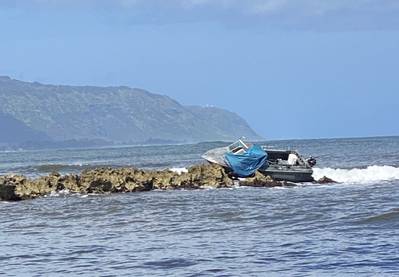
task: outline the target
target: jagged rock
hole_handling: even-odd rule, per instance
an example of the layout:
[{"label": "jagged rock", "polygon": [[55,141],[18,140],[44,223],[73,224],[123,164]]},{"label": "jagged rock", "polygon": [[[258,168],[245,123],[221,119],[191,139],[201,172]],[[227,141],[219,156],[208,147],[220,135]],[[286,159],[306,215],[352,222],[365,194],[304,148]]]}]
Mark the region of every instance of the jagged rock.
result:
[{"label": "jagged rock", "polygon": [[239,185],[240,183],[240,186],[262,187],[268,187],[283,186],[285,182],[281,182],[273,180],[270,176],[265,175],[259,172],[256,172],[254,176],[240,180]]},{"label": "jagged rock", "polygon": [[9,201],[14,201],[21,200],[20,196],[16,194],[16,188],[19,184],[20,180],[16,180],[21,176],[1,176],[0,179],[0,200]]},{"label": "jagged rock", "polygon": [[195,186],[204,187],[211,187],[215,188],[230,187],[234,186],[234,182],[228,175],[223,168],[217,165],[211,164],[205,164],[201,165],[194,166],[188,169],[188,173],[191,177],[191,184],[195,184]]},{"label": "jagged rock", "polygon": [[82,173],[80,179],[80,189],[90,193],[95,192],[95,193],[112,192],[124,192],[143,191],[147,191],[152,189],[152,178],[149,173],[142,170],[138,170],[133,168],[123,168],[119,169],[107,168],[102,168],[100,169],[90,170]]},{"label": "jagged rock", "polygon": [[[217,165],[207,164],[201,164],[189,168],[187,172],[181,174],[165,170],[163,171],[155,171],[143,170],[132,168],[101,168],[83,171],[80,175],[67,175],[63,176],[58,173],[52,173],[47,176],[40,177],[34,180],[30,180],[23,176],[0,176],[0,200],[20,200],[38,197],[58,191],[67,190],[73,193],[111,193],[124,192],[147,191],[154,189],[168,190],[169,189],[198,189],[210,187],[216,188],[231,187],[235,186],[235,182],[226,172],[224,168]],[[243,186],[249,186],[266,187],[287,185],[287,183],[274,181],[273,179],[260,173],[256,173],[254,177],[241,180],[239,184]]]},{"label": "jagged rock", "polygon": [[183,173],[180,175],[174,172],[168,171],[164,170],[166,171],[159,171],[154,173],[153,176],[152,182],[154,190],[155,189],[162,189],[160,190],[173,189],[186,188],[190,187],[190,179],[187,173]]},{"label": "jagged rock", "polygon": [[17,176],[11,175],[13,176],[2,176],[0,179],[0,200],[6,200],[13,201],[20,200],[29,199],[48,194],[52,191],[52,187],[46,182],[44,182],[40,179],[33,181],[28,180],[25,176]]},{"label": "jagged rock", "polygon": [[322,184],[330,184],[339,183],[335,181],[325,176],[323,177],[313,183]]},{"label": "jagged rock", "polygon": [[57,186],[57,191],[63,190],[67,190],[73,192],[79,192],[81,191],[80,182],[80,177],[77,175],[64,175],[66,176],[61,176],[57,181],[56,188]]},{"label": "jagged rock", "polygon": [[81,192],[79,188],[79,176],[75,175],[68,175],[62,176],[61,174],[57,173],[52,173],[48,176],[44,176],[30,182],[32,182],[42,186],[48,187],[52,190],[50,191],[55,191],[68,190],[74,192]]}]

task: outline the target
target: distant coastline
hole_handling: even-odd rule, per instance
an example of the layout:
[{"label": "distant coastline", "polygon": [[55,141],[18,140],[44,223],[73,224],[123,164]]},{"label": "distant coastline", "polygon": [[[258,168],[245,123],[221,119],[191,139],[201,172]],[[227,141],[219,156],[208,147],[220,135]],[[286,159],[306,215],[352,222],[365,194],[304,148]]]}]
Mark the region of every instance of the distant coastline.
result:
[{"label": "distant coastline", "polygon": [[[179,145],[198,145],[210,143],[223,144],[223,143],[227,144],[232,142],[235,140],[223,140],[201,141],[179,141],[167,140],[152,139],[140,142],[133,142],[117,143],[109,141],[95,140],[78,140],[56,141],[28,142],[17,144],[0,143],[0,152],[39,150],[56,150],[79,149],[88,149],[111,148],[136,147],[145,146],[156,146]],[[390,136],[381,136],[359,137],[344,137],[322,138],[310,138],[302,139],[298,138],[294,139],[268,139],[250,140],[248,141],[262,143],[286,142],[289,144],[290,142],[307,141],[323,141],[346,140],[359,140],[382,139],[399,138],[399,135],[392,135]]]},{"label": "distant coastline", "polygon": [[183,105],[168,96],[152,93],[145,90],[123,86],[111,87],[48,85],[35,82],[25,82],[6,77],[0,77],[0,131],[0,145],[8,145],[30,149],[42,148],[79,147],[127,144],[149,144],[182,143],[215,140],[232,140],[242,136],[257,140],[261,138],[242,117],[235,113],[221,108]]}]

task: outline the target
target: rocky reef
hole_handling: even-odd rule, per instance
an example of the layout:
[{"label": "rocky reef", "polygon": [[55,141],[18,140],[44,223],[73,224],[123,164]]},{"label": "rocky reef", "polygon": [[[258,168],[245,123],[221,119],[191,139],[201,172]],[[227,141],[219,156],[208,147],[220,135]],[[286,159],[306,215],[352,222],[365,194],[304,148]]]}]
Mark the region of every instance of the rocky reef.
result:
[{"label": "rocky reef", "polygon": [[91,170],[87,170],[78,175],[63,175],[56,173],[34,179],[30,179],[24,176],[12,175],[0,176],[0,200],[7,201],[14,201],[30,199],[50,194],[53,192],[66,191],[83,194],[92,193],[116,193],[146,191],[154,190],[189,189],[220,188],[227,188],[237,186],[270,187],[295,185],[291,183],[275,181],[270,177],[257,172],[254,177],[238,180],[233,178],[221,167],[217,165],[205,164],[193,166],[186,171],[188,172],[179,173],[166,170],[161,171],[149,170],[143,170],[135,168],[100,168]]}]

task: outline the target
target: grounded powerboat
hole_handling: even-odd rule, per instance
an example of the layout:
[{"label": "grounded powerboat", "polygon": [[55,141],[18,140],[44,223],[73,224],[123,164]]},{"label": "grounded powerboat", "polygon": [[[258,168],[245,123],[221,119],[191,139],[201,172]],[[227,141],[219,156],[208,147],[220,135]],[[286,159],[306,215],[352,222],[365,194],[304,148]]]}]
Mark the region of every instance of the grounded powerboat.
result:
[{"label": "grounded powerboat", "polygon": [[305,159],[296,151],[292,150],[285,150],[265,149],[268,155],[267,164],[266,164],[258,170],[264,174],[270,176],[275,180],[279,181],[302,182],[313,182],[314,178],[312,177],[313,173],[312,167],[316,164],[316,160],[312,157]]},{"label": "grounded powerboat", "polygon": [[262,147],[243,142],[242,140],[238,140],[238,141],[228,146],[212,149],[205,153],[202,157],[209,162],[220,165],[227,169],[233,175],[237,177],[248,177],[254,174],[258,170],[266,164],[267,154]]},{"label": "grounded powerboat", "polygon": [[310,182],[314,181],[312,176],[313,172],[312,167],[316,164],[316,160],[312,157],[305,159],[296,151],[292,150],[283,150],[271,149],[265,146],[260,146],[248,143],[240,139],[234,143],[228,146],[212,149],[206,152],[202,157],[209,162],[221,165],[238,177],[248,177],[257,171],[269,176],[278,181],[303,182]]}]

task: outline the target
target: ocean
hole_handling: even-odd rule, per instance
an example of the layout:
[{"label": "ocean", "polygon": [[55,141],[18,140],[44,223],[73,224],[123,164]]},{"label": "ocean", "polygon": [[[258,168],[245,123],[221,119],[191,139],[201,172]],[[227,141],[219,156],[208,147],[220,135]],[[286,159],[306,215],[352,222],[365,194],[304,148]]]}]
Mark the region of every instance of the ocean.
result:
[{"label": "ocean", "polygon": [[[307,156],[316,156],[318,163],[314,171],[314,178],[326,176],[341,183],[325,185],[306,183],[284,188],[250,188],[162,191],[101,195],[75,195],[60,193],[32,200],[17,202],[0,202],[0,276],[74,276],[82,274],[89,276],[343,276],[384,276],[399,275],[399,137],[269,141],[262,143],[275,148],[292,148]],[[22,174],[34,177],[57,171],[64,173],[77,173],[85,169],[106,166],[120,167],[129,166],[152,169],[178,169],[202,162],[200,155],[211,148],[226,145],[220,142],[189,145],[152,146],[138,146],[102,148],[0,152],[0,174]]]}]

